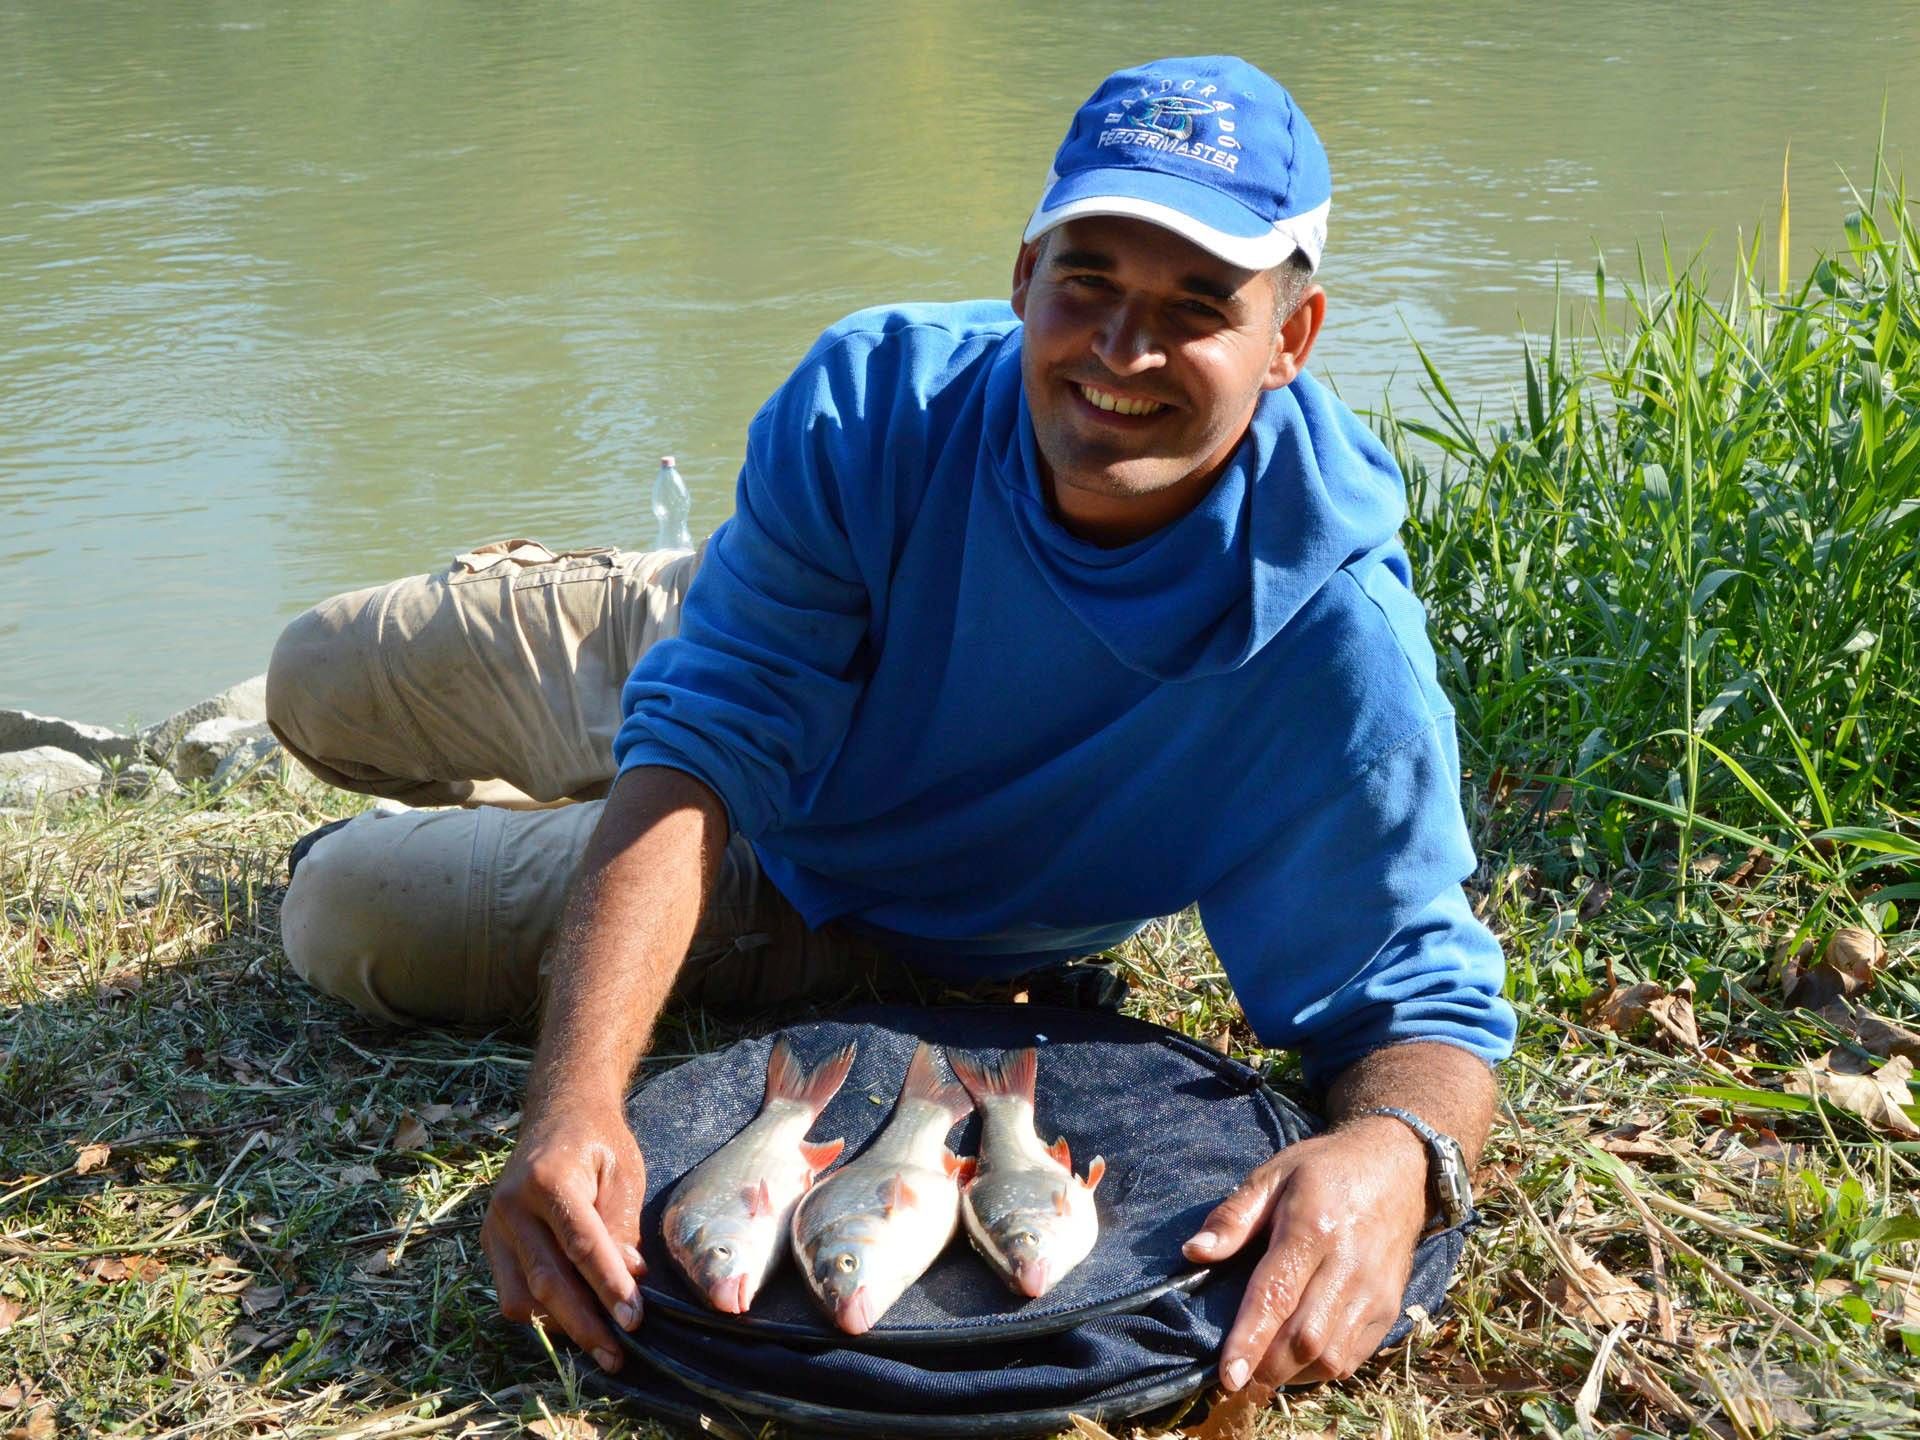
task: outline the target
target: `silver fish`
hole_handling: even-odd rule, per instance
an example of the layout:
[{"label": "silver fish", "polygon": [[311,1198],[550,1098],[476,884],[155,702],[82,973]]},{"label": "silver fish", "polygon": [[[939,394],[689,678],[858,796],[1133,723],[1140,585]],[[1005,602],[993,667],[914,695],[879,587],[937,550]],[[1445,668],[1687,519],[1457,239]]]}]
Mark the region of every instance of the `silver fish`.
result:
[{"label": "silver fish", "polygon": [[977,1175],[962,1193],[962,1215],[978,1253],[1020,1294],[1036,1298],[1045,1293],[1091,1252],[1099,1234],[1099,1223],[1093,1192],[1106,1172],[1103,1157],[1094,1158],[1083,1181],[1073,1173],[1070,1149],[1064,1137],[1048,1147],[1038,1138],[1035,1116],[1036,1050],[1028,1048],[1010,1053],[991,1067],[961,1054],[950,1055],[950,1064],[983,1113],[983,1129]]},{"label": "silver fish", "polygon": [[803,1137],[844,1081],[855,1056],[851,1044],[808,1073],[783,1037],[775,1043],[768,1064],[766,1090],[761,1110],[746,1127],[680,1181],[661,1218],[668,1253],[693,1287],[716,1311],[744,1314],[780,1258],[792,1211],[819,1173],[837,1160],[845,1144],[841,1138],[812,1144]]},{"label": "silver fish", "polygon": [[940,1080],[929,1045],[922,1044],[914,1055],[887,1127],[862,1153],[816,1185],[793,1211],[792,1246],[812,1294],[841,1330],[854,1336],[868,1331],[932,1263],[956,1232],[960,1185],[971,1175],[973,1162],[954,1155],[944,1144],[947,1133],[973,1109],[961,1087]]}]

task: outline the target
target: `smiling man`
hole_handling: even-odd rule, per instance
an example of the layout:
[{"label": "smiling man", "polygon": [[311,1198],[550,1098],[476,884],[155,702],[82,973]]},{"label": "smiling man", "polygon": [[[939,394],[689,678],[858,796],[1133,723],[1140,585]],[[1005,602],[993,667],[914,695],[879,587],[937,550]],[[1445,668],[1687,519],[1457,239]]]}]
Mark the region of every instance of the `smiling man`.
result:
[{"label": "smiling man", "polygon": [[[1396,1320],[1416,1238],[1436,1216],[1459,1216],[1513,1031],[1499,951],[1460,890],[1474,863],[1460,809],[1455,734],[1396,532],[1405,515],[1401,478],[1369,430],[1303,371],[1327,312],[1316,284],[1332,187],[1319,139],[1285,90],[1243,60],[1171,59],[1109,77],[1076,116],[1016,255],[1011,301],[866,310],[829,329],[753,421],[735,511],[697,561],[482,554],[450,573],[331,602],[289,628],[270,676],[270,712],[285,741],[330,779],[387,794],[468,801],[493,776],[542,801],[611,792],[569,810],[369,816],[309,847],[284,906],[288,955],[315,982],[389,1018],[493,1018],[547,986],[519,1143],[498,1184],[482,1236],[508,1316],[544,1313],[612,1368],[620,1358],[595,1297],[623,1324],[638,1324],[636,1225],[645,1168],[621,1112],[626,1086],[670,994],[763,999],[814,992],[879,963],[965,985],[1099,952],[1155,918],[1195,904],[1252,1027],[1267,1044],[1298,1049],[1330,1128],[1261,1165],[1188,1242],[1195,1261],[1262,1250],[1220,1362],[1227,1387],[1351,1374]],[[381,656],[379,723],[339,668],[356,635]],[[424,738],[422,761],[350,754],[384,723]],[[769,937],[750,979],[737,964],[748,936]],[[603,679],[633,664],[616,707]]]}]

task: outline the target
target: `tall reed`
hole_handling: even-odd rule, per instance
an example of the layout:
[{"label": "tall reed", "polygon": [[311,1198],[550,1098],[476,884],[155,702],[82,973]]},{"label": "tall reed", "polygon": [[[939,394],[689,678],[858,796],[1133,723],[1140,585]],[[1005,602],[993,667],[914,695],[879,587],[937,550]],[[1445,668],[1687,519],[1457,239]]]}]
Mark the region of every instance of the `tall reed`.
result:
[{"label": "tall reed", "polygon": [[1588,867],[1667,867],[1684,878],[1677,895],[1684,916],[1690,849],[1704,840],[1761,842],[1819,868],[1831,847],[1809,841],[1822,828],[1865,824],[1893,833],[1920,790],[1920,237],[1904,186],[1865,197],[1846,221],[1846,244],[1789,293],[1768,295],[1756,246],[1742,257],[1728,295],[1716,301],[1697,264],[1676,266],[1670,254],[1616,298],[1598,270],[1590,336],[1573,343],[1555,326],[1541,353],[1526,349],[1524,402],[1490,431],[1466,413],[1426,355],[1433,420],[1387,417],[1382,428],[1408,476],[1414,510],[1409,541],[1470,761],[1483,782],[1497,769],[1567,782]]}]

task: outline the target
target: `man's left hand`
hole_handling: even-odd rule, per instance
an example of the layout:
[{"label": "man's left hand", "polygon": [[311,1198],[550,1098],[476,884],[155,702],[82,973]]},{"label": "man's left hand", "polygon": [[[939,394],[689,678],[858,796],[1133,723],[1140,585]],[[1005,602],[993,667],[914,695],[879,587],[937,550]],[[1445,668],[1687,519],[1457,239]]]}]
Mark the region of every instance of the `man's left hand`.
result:
[{"label": "man's left hand", "polygon": [[1220,1374],[1225,1389],[1236,1392],[1252,1375],[1268,1386],[1347,1378],[1372,1355],[1399,1316],[1414,1247],[1429,1215],[1426,1148],[1407,1126],[1394,1118],[1374,1116],[1349,1120],[1323,1135],[1289,1146],[1253,1171],[1242,1185],[1212,1212],[1201,1231],[1185,1244],[1188,1259],[1202,1263],[1223,1261],[1251,1243],[1264,1244],[1266,1254],[1254,1271],[1222,1350]]}]

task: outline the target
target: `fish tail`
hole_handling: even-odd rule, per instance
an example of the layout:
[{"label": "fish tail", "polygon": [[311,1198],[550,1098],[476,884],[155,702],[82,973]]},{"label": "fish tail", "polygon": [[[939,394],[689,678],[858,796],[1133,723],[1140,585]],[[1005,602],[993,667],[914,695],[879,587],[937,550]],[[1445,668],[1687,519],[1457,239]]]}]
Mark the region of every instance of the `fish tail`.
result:
[{"label": "fish tail", "polygon": [[1024,1100],[1030,1105],[1034,1102],[1037,1067],[1037,1053],[1033,1046],[1007,1053],[997,1065],[987,1065],[973,1057],[957,1052],[949,1052],[948,1059],[956,1075],[977,1103],[984,1103],[991,1097],[1010,1095]]},{"label": "fish tail", "polygon": [[971,1113],[973,1107],[967,1093],[962,1087],[943,1081],[934,1062],[934,1048],[922,1041],[912,1058],[901,1094],[901,1100],[918,1099],[929,1101],[946,1109],[953,1123],[957,1123]]},{"label": "fish tail", "polygon": [[855,1045],[849,1044],[810,1073],[804,1068],[783,1036],[776,1041],[768,1062],[766,1100],[783,1099],[806,1104],[816,1116],[827,1105],[845,1081],[855,1057]]}]

